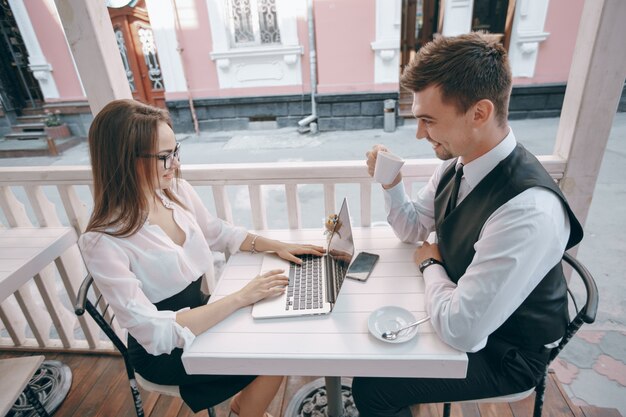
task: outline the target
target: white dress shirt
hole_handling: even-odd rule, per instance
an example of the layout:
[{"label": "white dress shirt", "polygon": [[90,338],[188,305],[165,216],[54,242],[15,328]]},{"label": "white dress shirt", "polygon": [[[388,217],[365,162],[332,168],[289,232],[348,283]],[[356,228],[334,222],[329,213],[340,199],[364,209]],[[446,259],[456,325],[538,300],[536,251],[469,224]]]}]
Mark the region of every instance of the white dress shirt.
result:
[{"label": "white dress shirt", "polygon": [[[487,338],[516,310],[543,278],[561,259],[569,237],[570,230],[569,219],[561,200],[552,192],[541,187],[534,187],[526,190],[510,200],[495,211],[486,221],[474,246],[475,254],[465,273],[456,284],[452,282],[442,266],[433,265],[424,270],[426,305],[433,327],[443,341],[462,351],[475,352],[486,346]],[[443,172],[454,160],[443,162],[425,186],[418,193],[416,201],[410,201],[402,183],[384,192],[388,219],[396,235],[405,242],[417,243],[426,240],[429,234],[435,230],[434,203],[436,189]],[[460,187],[458,203],[462,201],[495,166],[512,152],[517,143],[511,130],[504,140],[488,153],[464,165],[464,174]]]},{"label": "white dress shirt", "polygon": [[204,274],[211,289],[215,281],[212,250],[223,252],[227,249],[232,253],[236,253],[247,236],[245,229],[232,226],[210,214],[193,188],[185,180],[180,180],[178,187],[174,186],[172,191],[184,205],[186,209],[160,195],[172,207],[174,220],[186,235],[182,246],[175,244],[159,226],[146,223],[132,236],[120,238],[97,232],[87,232],[80,237],[79,244],[84,260],[98,287],[113,309],[120,324],[151,354],[170,353],[175,347],[186,348],[196,337],[189,329],[177,324],[175,311],[158,311],[153,304],[177,294]]}]

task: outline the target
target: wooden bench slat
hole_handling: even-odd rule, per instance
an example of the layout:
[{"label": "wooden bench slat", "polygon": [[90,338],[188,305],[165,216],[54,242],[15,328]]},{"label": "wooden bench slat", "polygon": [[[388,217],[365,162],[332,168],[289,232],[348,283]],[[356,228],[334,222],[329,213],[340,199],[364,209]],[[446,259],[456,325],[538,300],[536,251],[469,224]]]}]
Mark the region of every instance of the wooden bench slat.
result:
[{"label": "wooden bench slat", "polygon": [[29,356],[16,358],[4,359],[0,360],[0,375],[3,375],[0,379],[0,415],[3,416],[7,414],[41,364],[44,360],[44,356],[39,355],[35,356]]}]

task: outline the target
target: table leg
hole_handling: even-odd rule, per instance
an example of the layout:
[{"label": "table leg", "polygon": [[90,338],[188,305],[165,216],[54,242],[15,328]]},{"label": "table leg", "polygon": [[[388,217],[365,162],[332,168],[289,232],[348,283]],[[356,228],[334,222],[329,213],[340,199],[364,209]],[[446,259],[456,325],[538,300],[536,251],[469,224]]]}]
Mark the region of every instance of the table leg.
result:
[{"label": "table leg", "polygon": [[343,413],[342,388],[341,379],[340,377],[325,377],[326,390],[327,394],[328,406],[328,417],[342,417]]},{"label": "table leg", "polygon": [[351,380],[347,378],[333,377],[328,377],[324,378],[319,378],[304,385],[293,395],[283,414],[284,416],[293,417],[358,417],[358,411],[355,407],[351,392]]}]

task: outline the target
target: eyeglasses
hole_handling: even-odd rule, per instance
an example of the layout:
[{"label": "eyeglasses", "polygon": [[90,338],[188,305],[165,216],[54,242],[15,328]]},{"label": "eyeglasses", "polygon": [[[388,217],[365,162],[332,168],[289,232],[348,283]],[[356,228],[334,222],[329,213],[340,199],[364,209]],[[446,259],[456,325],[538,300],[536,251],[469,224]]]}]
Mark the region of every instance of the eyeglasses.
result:
[{"label": "eyeglasses", "polygon": [[157,154],[156,155],[152,154],[145,154],[141,157],[151,158],[155,158],[164,162],[164,169],[170,169],[172,166],[172,164],[175,157],[179,162],[180,160],[179,152],[181,143],[177,142],[174,150],[170,153],[165,155]]}]

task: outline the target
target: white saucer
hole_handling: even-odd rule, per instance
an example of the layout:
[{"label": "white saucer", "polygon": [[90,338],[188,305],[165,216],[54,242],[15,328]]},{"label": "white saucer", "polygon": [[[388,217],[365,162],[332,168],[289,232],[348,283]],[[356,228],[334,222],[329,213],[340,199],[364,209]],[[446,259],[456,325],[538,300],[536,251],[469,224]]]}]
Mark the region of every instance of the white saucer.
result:
[{"label": "white saucer", "polygon": [[392,340],[383,339],[382,334],[387,331],[394,331],[417,320],[412,313],[403,308],[394,306],[385,306],[373,311],[370,315],[368,321],[368,328],[370,333],[379,340],[389,343],[402,343],[411,340],[417,333],[417,326],[406,330],[400,333],[396,339]]}]

